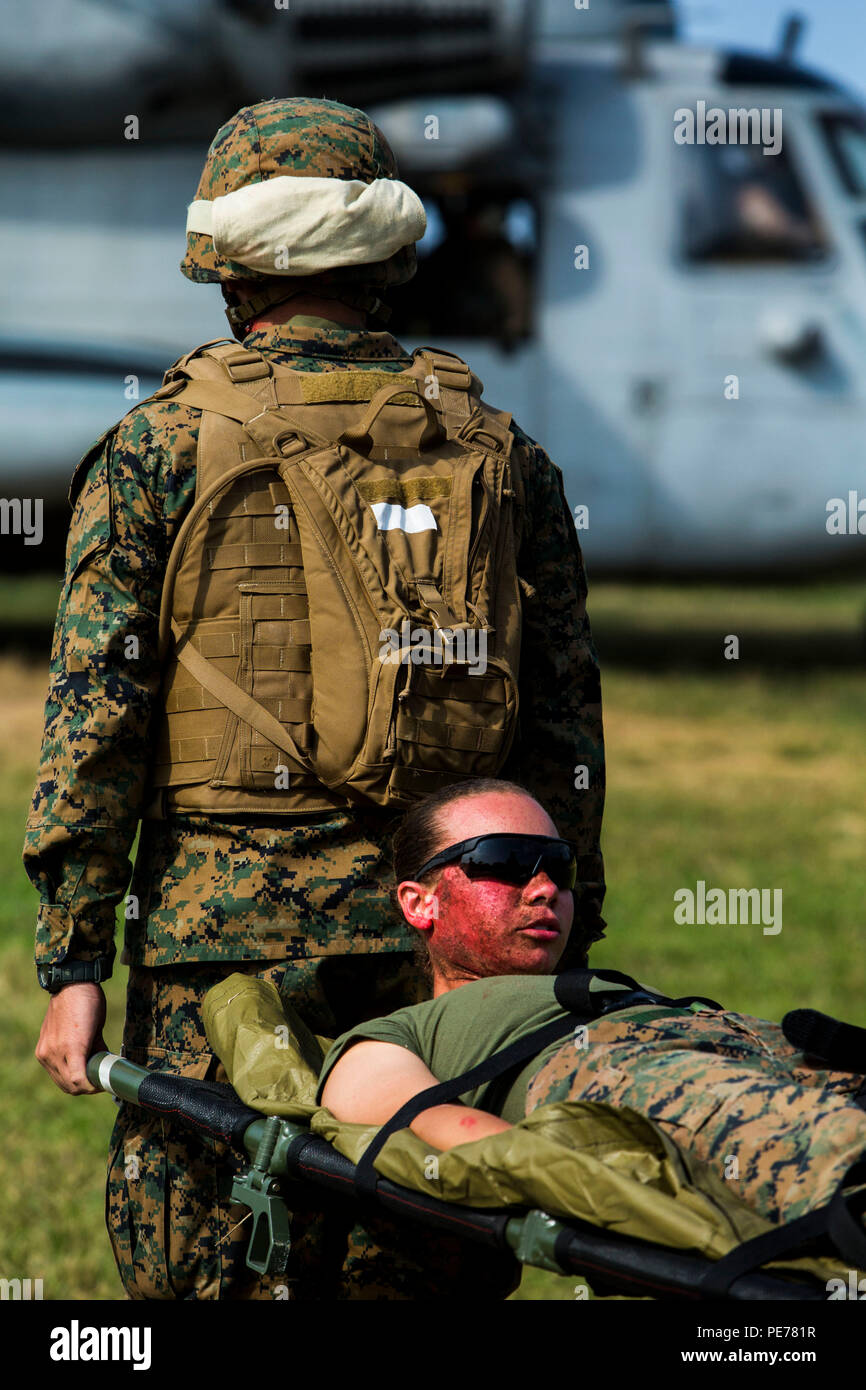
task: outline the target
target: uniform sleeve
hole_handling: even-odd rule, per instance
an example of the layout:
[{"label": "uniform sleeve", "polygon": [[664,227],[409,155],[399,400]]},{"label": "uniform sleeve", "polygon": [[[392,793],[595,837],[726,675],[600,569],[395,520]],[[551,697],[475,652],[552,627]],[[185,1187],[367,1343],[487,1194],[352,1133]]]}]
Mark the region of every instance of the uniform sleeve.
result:
[{"label": "uniform sleeve", "polygon": [[337,1038],[327,1053],[319,1077],[316,1099],[321,1105],[321,1095],[330,1072],[343,1055],[358,1041],[371,1040],[390,1043],[404,1048],[424,1060],[423,1052],[417,1031],[410,1016],[410,1010],[400,1010],[388,1016],[364,1022]]},{"label": "uniform sleeve", "polygon": [[[167,546],[164,490],[184,468],[194,478],[195,438],[171,460],[174,478],[165,474],[167,454],[159,443],[162,406],[140,407],[97,444],[78,466],[69,492],[73,511],[67,543],[65,574],[54,631],[40,761],[25,833],[24,866],[40,895],[36,937],[36,964],[114,955],[115,910],[127,887],[131,869],[129,858],[142,805],[148,766],[148,733],[155,696],[159,688],[158,613]],[[178,444],[177,432],[162,428],[161,436]]]},{"label": "uniform sleeve", "polygon": [[514,778],[539,798],[556,822],[561,834],[577,842],[579,859],[572,938],[560,968],[583,964],[588,946],[605,935],[601,910],[605,889],[600,837],[605,791],[605,766],[599,666],[586,609],[587,587],[583,559],[571,513],[565,498],[562,474],[543,449],[516,428],[516,445],[526,493],[524,524],[518,559],[518,573],[535,591],[532,596],[523,595],[523,630],[519,678],[520,726],[518,746],[501,776]]}]

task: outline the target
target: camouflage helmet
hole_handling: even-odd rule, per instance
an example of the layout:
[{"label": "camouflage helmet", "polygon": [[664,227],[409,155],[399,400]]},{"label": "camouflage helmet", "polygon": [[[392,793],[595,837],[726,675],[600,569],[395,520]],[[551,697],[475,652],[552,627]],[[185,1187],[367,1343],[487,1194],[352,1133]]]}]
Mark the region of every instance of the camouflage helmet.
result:
[{"label": "camouflage helmet", "polygon": [[[396,158],[383,134],[363,111],[332,100],[303,97],[288,99],[273,99],[243,108],[219,129],[210,147],[191,208],[282,175],[327,180],[356,180],[369,185],[380,179],[399,180]],[[186,253],[180,267],[184,275],[195,282],[220,282],[228,289],[233,281],[268,281],[267,291],[243,306],[237,304],[227,312],[234,331],[264,308],[303,290],[343,300],[385,318],[387,314],[378,292],[408,281],[416,272],[415,239],[423,233],[423,209],[421,226],[415,228],[407,242],[380,260],[359,264],[339,264],[339,252],[332,266],[304,276],[255,269],[217,253],[212,234],[188,229]],[[397,185],[415,199],[405,185]]]}]

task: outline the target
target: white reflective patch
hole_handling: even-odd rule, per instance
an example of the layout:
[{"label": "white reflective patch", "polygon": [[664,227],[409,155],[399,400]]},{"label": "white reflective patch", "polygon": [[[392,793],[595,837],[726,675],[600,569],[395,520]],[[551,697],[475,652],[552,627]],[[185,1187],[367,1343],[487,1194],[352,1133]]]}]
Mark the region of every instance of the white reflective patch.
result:
[{"label": "white reflective patch", "polygon": [[380,530],[399,529],[411,533],[438,529],[432,510],[425,504],[419,503],[406,508],[399,504],[385,502],[371,503]]},{"label": "white reflective patch", "polygon": [[105,1091],[111,1092],[110,1079],[110,1074],[113,1064],[122,1058],[117,1054],[107,1053],[100,1063],[98,1070],[98,1082],[100,1087]]}]

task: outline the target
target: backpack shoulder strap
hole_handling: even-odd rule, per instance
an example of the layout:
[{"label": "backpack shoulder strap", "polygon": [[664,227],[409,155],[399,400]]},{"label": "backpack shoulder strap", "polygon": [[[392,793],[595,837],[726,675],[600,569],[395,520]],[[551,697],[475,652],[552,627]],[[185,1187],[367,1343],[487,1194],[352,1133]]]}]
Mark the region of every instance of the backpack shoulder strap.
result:
[{"label": "backpack shoulder strap", "polygon": [[866,1180],[866,1160],[860,1159],[846,1171],[830,1201],[818,1208],[748,1240],[711,1265],[698,1280],[700,1297],[715,1298],[726,1296],[737,1279],[770,1261],[781,1261],[809,1248],[816,1241],[829,1240],[842,1258],[856,1271],[866,1270],[866,1238],[861,1219],[866,1203],[866,1188],[861,1187],[849,1194],[844,1189]]},{"label": "backpack shoulder strap", "polygon": [[[277,378],[271,365],[260,353],[246,349],[235,342],[218,342],[213,346],[206,344],[178,361],[165,376],[164,393],[173,400],[200,409],[203,413],[199,435],[196,496],[201,497],[221,475],[247,458],[280,453],[279,441],[292,435],[292,421],[281,409],[282,401],[277,389]],[[303,432],[312,443],[323,444],[329,442],[306,426]]]},{"label": "backpack shoulder strap", "polygon": [[164,382],[185,378],[190,379],[227,380],[231,385],[264,379],[272,376],[272,369],[261,353],[245,348],[235,340],[215,339],[201,344],[177,360],[165,373]]},{"label": "backpack shoulder strap", "polygon": [[445,412],[465,417],[454,439],[468,445],[480,445],[505,458],[508,470],[504,485],[504,495],[512,498],[514,503],[515,555],[520,548],[525,507],[525,489],[522,471],[517,453],[513,448],[515,437],[511,427],[514,416],[483,401],[483,383],[458,355],[444,350],[425,346],[416,348],[413,355],[415,372],[420,366],[424,380],[433,375],[438,381],[440,401]]},{"label": "backpack shoulder strap", "polygon": [[480,399],[484,386],[463,360],[457,355],[440,348],[421,346],[413,351],[413,369],[421,374],[426,383],[435,378],[438,388],[438,397],[445,412],[462,416],[469,416]]},{"label": "backpack shoulder strap", "polygon": [[[129,416],[136,410],[150,403],[176,399],[180,395],[185,381],[226,379],[227,371],[229,381],[234,381],[231,370],[244,369],[240,361],[235,368],[233,359],[238,355],[249,358],[254,356],[263,362],[259,355],[248,353],[236,343],[216,338],[198,346],[172,364],[164,374],[161,386],[135,404],[127,414],[104,431],[81,458],[74,469],[67,494],[70,506],[74,505],[75,498],[86,475],[88,466]],[[196,405],[195,400],[188,400],[187,404]],[[257,371],[251,379],[259,379]],[[264,362],[265,376],[269,370]],[[213,359],[211,364],[206,363],[208,358]],[[219,363],[228,363],[224,369]],[[247,379],[239,375],[238,380]]]}]

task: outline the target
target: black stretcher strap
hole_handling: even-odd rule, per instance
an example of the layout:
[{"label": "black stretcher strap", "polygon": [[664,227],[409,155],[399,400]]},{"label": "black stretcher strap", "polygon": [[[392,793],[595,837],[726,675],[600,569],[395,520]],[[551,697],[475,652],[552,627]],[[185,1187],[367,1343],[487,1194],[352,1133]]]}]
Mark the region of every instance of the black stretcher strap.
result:
[{"label": "black stretcher strap", "polygon": [[374,1166],[375,1159],[392,1134],[409,1125],[423,1110],[454,1101],[467,1092],[500,1076],[510,1069],[529,1060],[551,1043],[559,1040],[571,1032],[579,1021],[569,1014],[559,1018],[542,1028],[507,1046],[459,1076],[428,1088],[410,1099],[380,1128],[358,1163],[355,1178],[355,1190],[362,1195],[374,1197],[379,1179]]},{"label": "black stretcher strap", "polygon": [[640,986],[637,981],[622,972],[614,970],[601,971],[585,968],[575,968],[561,973],[554,978],[554,993],[557,1000],[563,1007],[575,1013],[584,1014],[591,1018],[598,1014],[600,990],[592,991],[590,987],[594,978],[616,986],[621,986],[630,991],[640,990]]},{"label": "black stretcher strap", "polygon": [[[579,968],[561,973],[554,980],[554,993],[558,1003],[567,1011],[562,1017],[509,1045],[457,1077],[428,1088],[410,1099],[380,1128],[357,1165],[354,1188],[359,1195],[374,1196],[379,1179],[374,1166],[376,1158],[393,1133],[408,1126],[423,1110],[454,1101],[467,1092],[496,1079],[542,1052],[549,1044],[563,1038],[576,1027],[586,1023],[602,1014],[641,1003],[651,1003],[683,1008],[692,1002],[706,1003],[717,1009],[722,1006],[692,995],[686,999],[674,999],[643,989],[633,978],[618,971],[601,971]],[[594,978],[621,988],[612,993],[589,988]]]},{"label": "black stretcher strap", "polygon": [[860,1159],[847,1170],[830,1202],[817,1209],[746,1242],[715,1263],[701,1276],[700,1287],[703,1297],[720,1297],[726,1295],[735,1280],[771,1260],[781,1260],[814,1243],[825,1243],[828,1237],[836,1251],[855,1268],[866,1269],[866,1233],[858,1218],[866,1203],[866,1190],[846,1196],[844,1189],[854,1183],[866,1181],[866,1160]]},{"label": "black stretcher strap", "polygon": [[851,1184],[866,1182],[866,1159],[862,1158],[846,1172],[827,1208],[828,1232],[835,1247],[853,1267],[866,1271],[866,1233],[860,1218],[866,1206],[866,1189],[847,1195],[843,1190]]},{"label": "black stretcher strap", "polygon": [[[554,987],[555,997],[562,1007],[585,1016],[586,1021],[637,1003],[647,1003],[686,1008],[693,1003],[702,1003],[716,1010],[723,1009],[720,1004],[705,997],[693,995],[673,998],[642,987],[630,976],[616,970],[596,970],[581,968],[563,972],[555,978]],[[593,979],[625,987],[629,994],[619,990],[613,993],[590,988]]]}]

